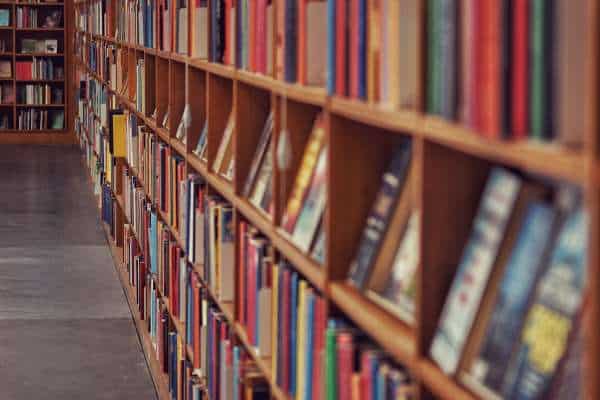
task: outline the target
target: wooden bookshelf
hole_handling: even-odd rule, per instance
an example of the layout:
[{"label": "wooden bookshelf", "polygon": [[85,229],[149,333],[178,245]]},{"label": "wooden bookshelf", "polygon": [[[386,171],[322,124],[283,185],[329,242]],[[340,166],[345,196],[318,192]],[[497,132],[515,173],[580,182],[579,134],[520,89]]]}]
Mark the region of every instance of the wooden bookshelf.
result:
[{"label": "wooden bookshelf", "polygon": [[[120,105],[134,114],[176,153],[184,157],[187,172],[201,175],[211,189],[232,205],[237,216],[246,220],[266,237],[279,254],[290,262],[299,273],[326,297],[329,315],[343,315],[352,321],[397,362],[407,367],[418,383],[420,399],[473,400],[478,398],[455,378],[445,375],[429,357],[429,348],[473,218],[490,166],[500,165],[527,173],[570,182],[582,188],[590,220],[590,244],[588,254],[588,285],[589,321],[586,327],[586,351],[583,361],[592,375],[600,371],[600,339],[595,333],[600,324],[600,252],[595,244],[600,234],[600,155],[598,112],[600,83],[598,59],[600,4],[590,0],[588,13],[589,37],[586,53],[586,91],[581,97],[585,115],[584,143],[581,148],[572,149],[549,143],[484,139],[479,133],[453,122],[425,113],[420,99],[416,108],[396,110],[365,102],[330,96],[324,88],[292,84],[237,68],[116,40],[111,37],[77,31],[89,43],[117,45],[128,57],[144,57],[146,65],[147,110],[157,109],[157,120],[137,109],[131,93],[131,83],[135,78],[135,68],[128,68],[129,93],[111,91],[109,83],[79,59],[76,66],[107,87]],[[415,325],[407,324],[383,309],[346,283],[345,279],[368,213],[380,184],[380,178],[390,156],[390,146],[402,137],[412,137],[414,149],[410,182],[413,188],[412,203],[421,213],[421,261],[419,267]],[[279,224],[314,117],[318,112],[324,115],[329,150],[328,197],[326,215],[327,257],[321,266],[297,248],[279,229]],[[265,117],[271,110],[275,115],[274,147],[284,124],[290,132],[294,151],[291,169],[285,174],[276,172],[274,177],[275,209],[273,219],[256,209],[241,193],[245,179]],[[233,181],[229,182],[211,171],[193,152],[205,119],[208,123],[208,165],[212,165],[229,115],[233,108],[236,122],[234,134],[236,169]],[[235,304],[221,302],[211,293],[214,303],[221,309],[237,338],[256,362],[271,386],[273,399],[288,399],[275,382],[270,358],[260,358],[249,343],[244,329],[236,320]],[[186,144],[174,138],[185,104],[191,108],[193,117]],[[600,399],[600,381],[585,378],[583,384],[586,399]],[[173,237],[181,245],[180,232],[167,223]],[[96,0],[77,0],[74,6],[84,8]],[[423,0],[420,24],[424,25],[426,4]],[[170,112],[168,126],[161,126],[166,111]],[[425,84],[419,81],[421,98]],[[164,222],[168,221],[167,215],[159,215]],[[196,273],[204,267],[195,265]],[[425,41],[424,34],[416,40]]]},{"label": "wooden bookshelf", "polygon": [[[12,82],[12,88],[16,102],[12,102],[12,108],[9,112],[10,129],[0,129],[0,143],[29,143],[70,144],[75,143],[75,137],[72,133],[70,124],[74,118],[71,108],[71,56],[71,38],[73,28],[70,17],[73,10],[73,5],[72,1],[62,2],[32,2],[16,0],[8,0],[0,3],[0,8],[9,10],[10,19],[9,26],[0,27],[0,38],[7,41],[8,50],[0,53],[0,58],[11,61],[12,75],[10,79],[3,79],[2,82]],[[23,61],[32,60],[35,56],[51,59],[63,68],[64,77],[60,79],[16,79],[16,61]],[[62,90],[63,104],[33,105],[18,103],[18,88],[27,84],[47,84],[54,88]],[[62,129],[51,129],[52,113],[48,117],[48,126],[43,129],[30,130],[24,129],[18,129],[19,112],[46,108],[51,113],[62,111],[64,120]],[[58,48],[56,53],[37,52],[27,53],[22,53],[20,49],[22,39],[57,39]],[[39,27],[17,27],[17,10],[22,7],[37,10]],[[44,17],[53,10],[60,10],[62,17],[61,27],[45,28],[41,27]]]}]

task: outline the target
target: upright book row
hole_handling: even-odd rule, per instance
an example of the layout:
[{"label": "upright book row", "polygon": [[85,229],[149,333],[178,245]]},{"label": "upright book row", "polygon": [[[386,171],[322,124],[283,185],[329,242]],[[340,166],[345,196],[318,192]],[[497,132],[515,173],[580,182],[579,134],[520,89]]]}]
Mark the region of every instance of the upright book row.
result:
[{"label": "upright book row", "polygon": [[[312,341],[323,337],[314,333],[323,322],[299,309],[313,301],[315,314],[321,297],[328,303],[328,319],[343,313],[359,327],[352,329],[376,342],[386,362],[402,362],[411,376],[418,378],[417,391],[426,398],[454,398],[452,392],[473,398],[509,397],[530,388],[533,398],[561,398],[566,391],[575,396],[581,385],[564,386],[568,375],[582,383],[581,372],[571,366],[581,364],[579,328],[586,296],[582,285],[586,263],[587,211],[582,206],[586,186],[567,184],[551,169],[530,174],[526,165],[519,170],[507,157],[499,166],[497,160],[410,135],[368,125],[292,99],[281,99],[269,90],[124,46],[91,40],[115,55],[93,74],[103,82],[88,101],[95,110],[106,93],[122,102],[127,164],[138,179],[134,196],[150,198],[171,239],[184,255],[176,261],[195,273],[242,343],[251,344],[250,355],[264,355],[283,367],[270,370],[288,374],[286,379],[264,372],[272,389],[290,393],[291,377],[303,360],[290,361],[284,345],[271,343],[285,331],[285,314],[278,320],[269,319],[286,299],[282,287],[287,269],[306,280],[305,298],[297,302],[296,324],[313,323]],[[528,345],[559,328],[543,321],[547,317],[560,322],[564,335],[544,344],[543,368]],[[569,307],[562,308],[545,292],[548,285],[569,300]],[[501,372],[494,372],[496,356],[503,359]],[[500,339],[486,333],[505,328]],[[517,372],[526,369],[528,378],[515,378]],[[175,305],[178,309],[189,302],[183,297]],[[312,350],[312,369],[319,350]],[[400,339],[389,340],[390,331]],[[523,286],[512,288],[516,280]]]},{"label": "upright book row", "polygon": [[578,94],[584,92],[586,38],[588,26],[585,16],[586,1],[579,1],[573,5],[566,0],[549,2],[524,0],[479,5],[477,1],[430,0],[423,9],[416,0],[396,0],[382,3],[366,0],[264,0],[260,1],[236,0],[193,1],[157,0],[129,0],[117,8],[111,0],[91,0],[78,5],[79,30],[150,49],[182,54],[192,61],[202,59],[265,75],[281,81],[325,88],[331,96],[354,99],[376,104],[383,110],[418,110],[456,122],[486,138],[523,139],[528,138],[554,142],[581,149],[583,133],[582,107],[577,106]]},{"label": "upright book row", "polygon": [[[413,398],[415,388],[407,371],[398,367],[358,330],[345,321],[330,318],[324,297],[294,270],[247,221],[239,220],[230,205],[212,191],[198,175],[192,174],[179,184],[181,193],[164,201],[161,188],[166,164],[171,164],[161,156],[161,141],[145,127],[133,123],[135,116],[110,109],[108,129],[99,129],[100,134],[90,138],[82,125],[82,142],[91,161],[92,173],[100,182],[103,215],[117,246],[123,248],[125,269],[142,319],[148,320],[148,327],[160,365],[168,375],[169,390],[175,398],[193,398],[195,391],[208,391],[210,398],[241,390],[236,384],[245,380],[233,376],[255,370],[253,383],[245,388],[260,394],[270,389],[259,376],[269,372],[268,380],[275,381],[279,391],[304,398],[345,398],[350,395],[380,398]],[[280,367],[238,369],[239,360],[246,360],[268,357]],[[180,221],[170,217],[164,203],[181,205]],[[171,182],[176,173],[167,173],[166,181]],[[235,247],[243,249],[236,257]]]}]

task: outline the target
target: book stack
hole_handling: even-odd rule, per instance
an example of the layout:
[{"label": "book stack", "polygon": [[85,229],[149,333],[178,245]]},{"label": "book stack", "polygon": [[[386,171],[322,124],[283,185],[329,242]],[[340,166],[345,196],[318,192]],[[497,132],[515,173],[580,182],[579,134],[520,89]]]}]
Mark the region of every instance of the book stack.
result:
[{"label": "book stack", "polygon": [[[415,383],[407,371],[386,358],[385,354],[366,340],[362,334],[344,320],[330,319],[327,323],[327,327],[323,341],[324,353],[324,373],[317,377],[313,376],[312,384],[313,394],[312,398],[343,399],[391,399],[409,400],[417,398],[417,392]],[[322,389],[321,384],[323,379],[326,379],[325,394],[318,394]]]},{"label": "book stack", "polygon": [[[284,80],[288,82],[309,85],[324,86],[327,76],[327,51],[332,49],[336,42],[334,41],[325,46],[323,40],[328,37],[328,30],[335,19],[328,14],[329,3],[338,3],[347,4],[348,0],[312,1],[293,1],[287,0],[280,3],[276,17],[277,25],[275,39],[275,75],[277,79]],[[347,17],[344,12],[339,11],[339,19],[345,21]]]},{"label": "book stack", "polygon": [[376,103],[386,108],[415,107],[417,99],[418,20],[419,10],[418,2],[413,0],[392,1],[376,4],[363,0],[352,1],[344,0],[327,0],[328,30],[327,63],[327,86],[329,94]]},{"label": "book stack", "polygon": [[235,57],[228,57],[227,63],[235,63],[238,68],[271,76],[273,67],[274,24],[274,2],[269,0],[257,1],[241,0],[238,4],[239,16],[235,22],[237,31],[237,35],[234,41],[237,45],[233,48],[233,44],[227,47],[233,49]]},{"label": "book stack", "polygon": [[52,104],[63,104],[63,89],[49,84],[26,84],[17,86],[17,94],[18,102],[22,104],[38,105],[45,104],[47,105]]},{"label": "book stack", "polygon": [[49,110],[27,109],[22,109],[17,111],[17,129],[22,130],[45,130],[49,129],[56,130],[60,130],[64,129],[64,110],[59,110],[53,111]]},{"label": "book stack", "polygon": [[20,61],[16,61],[16,80],[60,80],[64,79],[64,67],[55,60],[48,58],[43,58],[33,57],[33,60]]},{"label": "book stack", "polygon": [[480,5],[476,1],[456,2],[441,0],[429,1],[432,10],[427,19],[428,50],[427,79],[427,112],[460,122],[489,138],[523,139],[530,138],[546,141],[557,140],[563,144],[581,145],[583,128],[582,109],[573,101],[584,89],[584,76],[585,22],[586,11],[584,2],[552,1],[517,1],[500,6],[488,3]]},{"label": "book stack", "polygon": [[[494,168],[490,173],[455,277],[446,301],[430,351],[431,356],[446,373],[457,375],[464,384],[483,397],[518,398],[522,396],[540,398],[549,391],[556,374],[560,375],[559,362],[565,354],[576,331],[581,308],[585,278],[586,228],[586,213],[581,209],[579,192],[569,185],[552,188],[537,181],[528,179],[501,168]],[[537,351],[542,351],[544,363],[539,364],[535,355]],[[553,338],[549,342],[542,338]]]}]

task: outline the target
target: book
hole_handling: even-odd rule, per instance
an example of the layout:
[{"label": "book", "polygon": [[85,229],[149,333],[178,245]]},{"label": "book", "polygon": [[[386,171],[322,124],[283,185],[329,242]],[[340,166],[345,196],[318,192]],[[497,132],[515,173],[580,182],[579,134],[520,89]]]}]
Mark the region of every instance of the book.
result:
[{"label": "book", "polygon": [[292,235],[292,242],[303,252],[308,252],[310,245],[314,239],[319,223],[324,212],[327,200],[326,181],[327,161],[328,157],[327,148],[325,145],[320,151],[314,173],[311,180],[307,194]]},{"label": "book", "polygon": [[268,147],[258,172],[249,200],[253,205],[259,209],[265,211],[262,207],[264,197],[267,192],[269,187],[272,186],[273,160],[272,147]]},{"label": "book", "polygon": [[8,9],[0,9],[0,26],[2,26],[6,27],[10,26],[10,10]]},{"label": "book", "polygon": [[502,387],[502,394],[507,398],[534,399],[540,398],[547,392],[560,361],[566,352],[570,335],[574,328],[583,299],[583,292],[586,278],[587,216],[582,208],[578,207],[566,217],[553,250],[548,267],[540,278],[536,286],[531,305],[527,314],[521,334],[521,342],[513,354],[509,368],[511,373]]},{"label": "book", "polygon": [[486,297],[491,306],[481,305],[479,320],[473,329],[475,334],[469,339],[460,379],[476,392],[484,395],[491,391],[497,396],[500,391],[514,345],[518,340],[531,292],[540,274],[546,265],[546,255],[551,245],[557,213],[551,205],[542,203],[532,203],[527,209],[517,238],[497,289],[492,291],[488,290]]},{"label": "book", "polygon": [[324,145],[325,133],[322,116],[318,115],[314,122],[312,130],[304,151],[302,159],[298,168],[298,172],[294,181],[294,185],[291,191],[282,219],[281,225],[284,231],[290,234],[293,233],[296,223],[299,217],[302,205],[308,192],[310,182],[317,164],[318,158]]},{"label": "book", "polygon": [[397,315],[402,319],[409,323],[414,323],[415,302],[416,290],[416,270],[419,263],[419,251],[420,253],[419,240],[420,233],[419,224],[420,224],[418,211],[413,211],[409,219],[405,228],[392,264],[386,274],[380,274],[379,278],[375,274],[371,280],[367,296],[387,310]]},{"label": "book", "polygon": [[[314,86],[324,86],[326,82],[326,48],[321,41],[326,37],[327,31],[327,3],[323,1],[306,1],[306,45],[305,52],[306,76],[305,83]],[[302,63],[300,56],[299,63]]]},{"label": "book", "polygon": [[430,349],[430,355],[446,374],[455,374],[466,341],[477,311],[510,217],[515,206],[522,182],[519,177],[503,169],[497,167],[492,169],[482,195],[477,213],[472,224],[472,232],[463,250],[460,262],[444,306]]},{"label": "book", "polygon": [[372,267],[379,250],[382,241],[386,233],[390,218],[394,211],[400,194],[407,178],[411,160],[412,145],[409,140],[405,140],[393,149],[392,157],[387,169],[382,178],[382,184],[366,221],[356,254],[351,263],[348,275],[348,281],[361,290],[367,283],[370,276]]},{"label": "book", "polygon": [[223,166],[227,167],[231,158],[233,157],[233,141],[232,139],[235,128],[235,118],[234,113],[232,110],[229,115],[222,139],[215,157],[212,168],[214,172],[220,173],[223,172]]},{"label": "book", "polygon": [[242,194],[243,192],[244,197],[248,197],[253,186],[260,166],[262,163],[266,150],[270,145],[273,128],[273,113],[271,112],[268,116],[260,136],[257,146],[246,180]]},{"label": "book", "polygon": [[11,78],[12,76],[12,62],[7,60],[0,60],[0,77],[3,78]]}]

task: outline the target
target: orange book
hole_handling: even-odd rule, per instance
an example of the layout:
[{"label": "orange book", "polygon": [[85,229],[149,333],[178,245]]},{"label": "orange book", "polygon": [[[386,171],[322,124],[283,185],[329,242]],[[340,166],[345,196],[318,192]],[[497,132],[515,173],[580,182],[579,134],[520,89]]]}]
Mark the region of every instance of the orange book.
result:
[{"label": "orange book", "polygon": [[297,60],[297,74],[298,83],[302,84],[306,84],[307,73],[306,56],[307,43],[306,42],[307,38],[306,29],[306,17],[307,0],[298,0],[298,44],[297,53],[298,51]]},{"label": "orange book", "polygon": [[276,79],[280,80],[284,80],[284,40],[285,28],[284,24],[285,16],[284,0],[274,0],[275,10],[276,14],[275,17],[276,21],[275,42],[275,75]]},{"label": "orange book", "polygon": [[478,123],[476,126],[478,130],[484,137],[493,138],[499,137],[500,133],[500,100],[502,80],[500,74],[500,68],[501,56],[500,52],[501,38],[500,14],[501,10],[499,6],[493,2],[484,2],[478,7],[480,25],[479,52],[480,58],[477,64],[480,68],[479,81],[481,94],[478,104]]},{"label": "orange book", "polygon": [[381,42],[380,0],[368,0],[368,45],[367,80],[367,98],[369,102],[377,102],[379,99],[379,85]]}]

